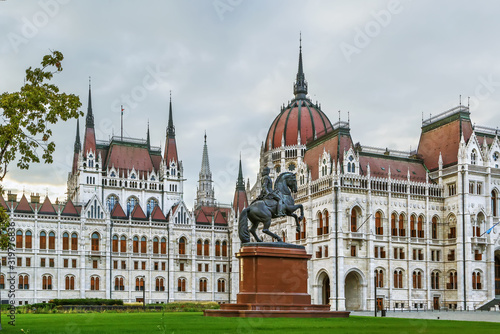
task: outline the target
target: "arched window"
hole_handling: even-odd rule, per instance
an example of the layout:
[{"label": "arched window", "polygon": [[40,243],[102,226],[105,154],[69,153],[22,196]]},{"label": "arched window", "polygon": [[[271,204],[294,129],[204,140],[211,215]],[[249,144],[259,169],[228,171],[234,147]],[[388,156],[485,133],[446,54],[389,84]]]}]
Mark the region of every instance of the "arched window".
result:
[{"label": "arched window", "polygon": [[432,224],[432,239],[434,239],[434,240],[438,238],[438,224],[437,217],[433,216],[431,224]]},{"label": "arched window", "polygon": [[217,290],[219,292],[225,292],[225,280],[223,279],[218,279]]},{"label": "arched window", "polygon": [[122,235],[120,239],[120,252],[122,253],[126,253],[127,251],[126,245],[127,243],[126,236]]},{"label": "arched window", "polygon": [[380,211],[377,211],[375,214],[375,230],[377,235],[383,235],[383,228],[382,215]]},{"label": "arched window", "polygon": [[350,229],[351,232],[357,232],[357,213],[355,209],[353,208],[351,211]]},{"label": "arched window", "polygon": [[306,233],[307,223],[306,218],[304,218],[302,224],[302,226],[300,234],[301,239],[306,239]]},{"label": "arched window", "polygon": [[20,230],[19,229],[16,233],[16,248],[22,248],[23,246],[23,232]]},{"label": "arched window", "polygon": [[136,283],[135,290],[138,291],[143,291],[144,289],[144,278],[140,277],[137,277],[136,279]]},{"label": "arched window", "polygon": [[63,242],[62,249],[65,250],[69,250],[69,234],[66,232],[64,232],[63,235]]},{"label": "arched window", "polygon": [[141,239],[141,253],[145,254],[146,252],[147,254],[147,241],[146,237],[143,236]]},{"label": "arched window", "polygon": [[2,273],[0,276],[0,289],[5,289],[5,277]]},{"label": "arched window", "polygon": [[220,242],[218,239],[215,244],[215,256],[221,256]]},{"label": "arched window", "polygon": [[406,232],[404,224],[404,216],[405,215],[401,214],[399,216],[399,236],[406,236]]},{"label": "arched window", "polygon": [[211,255],[209,253],[209,241],[207,240],[205,240],[204,245],[204,252],[203,252],[204,254],[202,255],[207,256]]},{"label": "arched window", "polygon": [[78,237],[76,233],[72,233],[71,238],[71,250],[77,250],[78,248]]},{"label": "arched window", "polygon": [[410,218],[410,227],[411,237],[415,238],[417,237],[416,224],[416,219],[415,215],[411,215]]},{"label": "arched window", "polygon": [[200,238],[197,242],[197,254],[198,256],[202,256],[203,255],[202,248],[202,241]]},{"label": "arched window", "polygon": [[493,216],[498,216],[498,196],[496,191],[494,189],[491,193],[491,208]]},{"label": "arched window", "polygon": [[450,272],[449,275],[449,282],[447,284],[447,289],[457,289],[458,285],[457,284],[457,273],[455,272]]},{"label": "arched window", "polygon": [[179,278],[178,281],[178,292],[185,292],[186,290],[186,279],[184,278]]},{"label": "arched window", "polygon": [[474,271],[472,274],[472,287],[474,290],[478,290],[482,289],[481,278],[481,272],[477,271]]},{"label": "arched window", "polygon": [[117,277],[119,276],[115,277],[115,291],[124,291],[124,281],[123,277]]},{"label": "arched window", "polygon": [[65,278],[65,290],[74,290],[75,288],[75,277],[72,275],[67,275]]},{"label": "arched window", "polygon": [[394,273],[394,288],[403,288],[403,274],[402,270],[395,270]]},{"label": "arched window", "polygon": [[27,249],[31,249],[32,247],[32,232],[30,231],[26,231],[25,236],[25,248]]},{"label": "arched window", "polygon": [[152,212],[155,206],[159,205],[158,204],[157,200],[153,198],[150,198],[147,202],[147,214],[148,218],[149,216]]},{"label": "arched window", "polygon": [[[179,240],[179,254],[181,255],[185,255],[186,253],[186,239],[183,237],[182,236]],[[184,289],[183,291],[185,291]]]},{"label": "arched window", "polygon": [[434,271],[434,272],[431,273],[431,289],[439,289],[439,272]]},{"label": "arched window", "polygon": [[471,164],[473,165],[477,164],[477,153],[475,149],[473,149],[471,153]]},{"label": "arched window", "polygon": [[98,291],[99,289],[99,282],[100,280],[98,276],[91,276],[90,281],[90,289],[94,291]]},{"label": "arched window", "polygon": [[328,234],[329,232],[329,213],[326,209],[324,212],[324,229],[323,234]]},{"label": "arched window", "polygon": [[384,285],[384,274],[382,269],[376,269],[375,272],[376,281],[377,287],[383,287]]},{"label": "arched window", "polygon": [[134,236],[133,239],[133,253],[139,253],[139,238],[136,236]]},{"label": "arched window", "polygon": [[127,203],[127,215],[130,215],[134,208],[138,203],[138,199],[132,196],[128,198]]},{"label": "arched window", "polygon": [[424,238],[423,220],[423,216],[419,216],[417,222],[417,237],[420,238]]},{"label": "arched window", "polygon": [[165,291],[164,280],[164,278],[158,277],[160,278],[156,278],[156,291]]},{"label": "arched window", "polygon": [[23,289],[25,290],[29,289],[29,276],[26,274],[23,274],[19,275],[19,282],[18,286],[19,290]]},{"label": "arched window", "polygon": [[92,234],[91,241],[91,250],[94,251],[99,251],[99,245],[100,237],[99,233],[95,232]]},{"label": "arched window", "polygon": [[166,238],[162,238],[160,242],[161,254],[165,254],[167,253],[166,250],[167,246],[166,248]]},{"label": "arched window", "polygon": [[318,220],[317,235],[319,236],[323,234],[323,220],[322,213],[320,212],[318,212],[317,217],[318,215]]},{"label": "arched window", "polygon": [[42,289],[45,290],[52,290],[52,276],[50,275],[43,275],[42,278]]},{"label": "arched window", "polygon": [[108,196],[107,201],[106,199],[106,204],[109,212],[111,213],[115,206],[118,202],[118,198],[117,196],[112,194],[113,195]]},{"label": "arched window", "polygon": [[199,281],[199,291],[202,292],[207,292],[207,279],[205,278],[201,278]]},{"label": "arched window", "polygon": [[413,271],[413,288],[416,289],[422,289],[422,275],[421,271]]},{"label": "arched window", "polygon": [[112,252],[118,252],[118,237],[117,235],[113,235],[112,240]]},{"label": "arched window", "polygon": [[49,244],[48,248],[52,250],[55,249],[55,234],[54,232],[50,232],[49,235]]},{"label": "arched window", "polygon": [[159,252],[159,241],[158,237],[154,237],[153,240],[153,254],[158,254]]},{"label": "arched window", "polygon": [[46,233],[43,231],[41,231],[40,234],[40,249],[46,249],[47,245],[46,244]]},{"label": "arched window", "polygon": [[227,247],[227,241],[224,240],[222,243],[222,255],[223,257],[227,257],[228,256]]},{"label": "arched window", "polygon": [[396,226],[396,215],[397,214],[393,213],[391,215],[391,235],[394,236],[398,236],[398,230]]}]

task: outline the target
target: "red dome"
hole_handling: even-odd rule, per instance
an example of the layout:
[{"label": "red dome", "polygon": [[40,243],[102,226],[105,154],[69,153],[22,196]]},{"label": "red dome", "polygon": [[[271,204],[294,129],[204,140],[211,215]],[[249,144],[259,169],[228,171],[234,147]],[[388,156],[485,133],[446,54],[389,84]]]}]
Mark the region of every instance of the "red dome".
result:
[{"label": "red dome", "polygon": [[[265,144],[265,150],[268,151],[282,146],[282,139],[284,133],[285,146],[301,144],[305,145],[309,141],[333,130],[332,125],[328,118],[320,109],[317,105],[312,104],[309,99],[295,99],[275,118],[268,132]],[[297,142],[299,131],[300,129],[300,143]]]}]

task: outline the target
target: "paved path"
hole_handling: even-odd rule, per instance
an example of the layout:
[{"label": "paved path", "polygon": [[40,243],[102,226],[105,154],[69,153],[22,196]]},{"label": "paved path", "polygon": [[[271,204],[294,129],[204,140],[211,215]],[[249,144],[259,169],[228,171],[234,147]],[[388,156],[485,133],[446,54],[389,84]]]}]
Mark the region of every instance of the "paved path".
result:
[{"label": "paved path", "polygon": [[[398,311],[394,312],[390,310],[387,314],[387,317],[416,319],[435,319],[448,320],[471,321],[500,322],[500,312],[488,311],[420,311],[418,312],[414,311],[410,312],[406,311],[402,312]],[[374,316],[374,312],[364,311],[352,311],[351,316]],[[380,311],[377,315],[380,316]]]}]

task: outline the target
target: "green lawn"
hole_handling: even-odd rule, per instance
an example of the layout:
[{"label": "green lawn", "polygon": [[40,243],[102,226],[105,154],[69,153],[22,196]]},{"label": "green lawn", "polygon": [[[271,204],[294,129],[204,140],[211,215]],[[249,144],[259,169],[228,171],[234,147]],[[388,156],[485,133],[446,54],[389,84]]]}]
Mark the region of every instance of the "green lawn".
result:
[{"label": "green lawn", "polygon": [[[203,317],[201,313],[166,313],[162,319],[162,313],[154,313],[98,313],[76,314],[16,314],[16,327],[7,324],[5,315],[2,315],[2,333],[22,333],[20,329],[29,330],[32,334],[45,333],[66,333],[70,334],[91,333],[220,333],[273,333],[277,332],[286,333],[307,333],[311,334],[322,333],[361,333],[365,334],[374,333],[443,333],[461,334],[472,333],[477,334],[500,333],[500,323],[474,322],[464,322],[440,320],[425,320],[363,317],[355,317],[340,319],[300,319],[278,318],[273,319],[251,318],[221,318]],[[166,330],[159,330],[162,324]]]}]

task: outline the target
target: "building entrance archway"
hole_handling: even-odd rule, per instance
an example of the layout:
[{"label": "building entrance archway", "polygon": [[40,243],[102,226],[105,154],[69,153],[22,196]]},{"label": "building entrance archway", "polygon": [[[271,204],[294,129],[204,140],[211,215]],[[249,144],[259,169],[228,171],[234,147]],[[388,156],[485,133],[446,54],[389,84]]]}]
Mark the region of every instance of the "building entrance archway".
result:
[{"label": "building entrance archway", "polygon": [[362,306],[362,277],[356,272],[352,271],[346,276],[345,281],[345,306],[346,310],[361,310]]},{"label": "building entrance archway", "polygon": [[320,298],[319,303],[325,305],[329,305],[330,303],[330,294],[331,290],[330,281],[328,274],[324,272],[320,276],[319,275],[318,282],[321,288],[320,291]]}]

